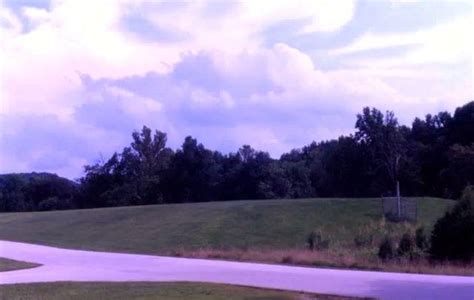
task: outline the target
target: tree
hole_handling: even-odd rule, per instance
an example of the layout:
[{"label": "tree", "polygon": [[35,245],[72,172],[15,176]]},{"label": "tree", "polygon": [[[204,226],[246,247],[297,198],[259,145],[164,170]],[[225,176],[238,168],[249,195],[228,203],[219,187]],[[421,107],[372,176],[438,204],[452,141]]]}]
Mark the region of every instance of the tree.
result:
[{"label": "tree", "polygon": [[132,134],[133,141],[129,147],[125,147],[121,154],[114,153],[108,161],[85,167],[85,175],[81,180],[81,191],[78,201],[81,207],[98,207],[109,206],[150,204],[163,202],[161,183],[162,176],[169,165],[170,160],[173,154],[172,150],[166,147],[167,138],[165,133],[156,130],[152,136],[152,130],[144,126],[140,132],[136,131]]},{"label": "tree", "polygon": [[280,166],[265,152],[257,151],[248,145],[244,145],[239,149],[237,153],[228,155],[223,163],[224,176],[223,177],[222,188],[229,187],[233,194],[229,199],[261,199],[285,197],[287,193],[288,183]]},{"label": "tree", "polygon": [[415,164],[419,167],[419,176],[420,186],[419,193],[425,195],[430,195],[444,197],[450,197],[451,192],[450,187],[446,185],[446,179],[442,179],[442,171],[447,167],[448,163],[447,152],[450,146],[450,131],[453,129],[451,125],[453,120],[452,116],[447,112],[441,112],[436,115],[426,115],[425,120],[415,119],[412,125],[412,129],[409,137],[412,143],[415,143],[417,147],[416,160]]},{"label": "tree", "polygon": [[440,219],[436,223],[431,236],[431,246],[429,251],[433,258],[441,260],[455,260],[470,261],[474,260],[474,186],[467,186],[464,190],[461,200],[455,205],[453,209],[449,211]]},{"label": "tree", "polygon": [[356,127],[358,130],[355,135],[356,140],[364,146],[372,158],[374,163],[373,169],[373,173],[376,174],[381,170],[385,171],[383,173],[395,187],[398,203],[398,214],[400,217],[400,171],[401,165],[405,157],[405,139],[400,128],[393,112],[387,111],[385,116],[378,110],[374,108],[371,109],[367,107],[363,109],[363,113],[357,115]]},{"label": "tree", "polygon": [[449,137],[451,144],[455,144],[468,145],[474,143],[474,101],[472,101],[456,109],[453,117],[449,125]]},{"label": "tree", "polygon": [[67,209],[74,208],[73,199],[76,195],[78,185],[74,182],[50,173],[34,173],[5,174],[0,176],[0,211],[29,211],[40,210]]},{"label": "tree", "polygon": [[464,146],[457,144],[451,146],[447,152],[448,162],[448,166],[441,173],[442,177],[449,185],[449,194],[447,191],[446,196],[457,197],[461,194],[463,187],[470,184],[474,184],[474,142],[469,146]]},{"label": "tree", "polygon": [[290,198],[307,198],[313,196],[314,192],[311,183],[310,170],[304,160],[293,161],[287,160],[282,157],[279,162],[276,162],[285,173],[279,176],[286,181],[285,184],[288,184],[288,188],[287,195]]},{"label": "tree", "polygon": [[453,116],[447,112],[426,115],[423,119],[416,118],[410,127],[399,125],[394,113],[389,111],[384,114],[375,108],[365,108],[357,117],[354,135],[342,136],[337,139],[312,143],[284,154],[278,159],[271,158],[268,153],[256,150],[246,144],[233,153],[225,154],[208,149],[192,137],[187,137],[176,153],[166,146],[167,135],[144,126],[141,130],[133,132],[131,144],[107,159],[85,166],[85,172],[78,184],[51,177],[42,173],[0,175],[0,211],[18,211],[115,206],[178,202],[191,202],[217,200],[317,197],[352,197],[379,196],[389,190],[400,196],[399,186],[403,187],[403,194],[413,196],[420,195],[457,198],[466,184],[474,184],[474,101],[456,109]]},{"label": "tree", "polygon": [[156,130],[152,137],[150,128],[144,126],[141,132],[136,131],[132,134],[133,140],[131,144],[131,151],[126,148],[122,157],[127,158],[131,160],[135,160],[138,165],[138,169],[136,173],[135,184],[137,191],[138,204],[144,204],[159,203],[163,202],[163,196],[161,192],[160,185],[161,176],[169,165],[172,154],[172,150],[166,147],[167,137],[165,133]]},{"label": "tree", "polygon": [[168,174],[167,181],[170,201],[177,202],[199,202],[217,200],[217,188],[220,178],[220,166],[218,162],[221,158],[220,154],[207,149],[195,139],[189,136],[186,137],[181,149],[177,151],[172,160],[170,172]]},{"label": "tree", "polygon": [[291,183],[290,182],[285,171],[277,161],[271,161],[270,163],[265,165],[261,171],[262,172],[261,177],[258,181],[256,198],[263,199],[288,198],[290,194]]}]

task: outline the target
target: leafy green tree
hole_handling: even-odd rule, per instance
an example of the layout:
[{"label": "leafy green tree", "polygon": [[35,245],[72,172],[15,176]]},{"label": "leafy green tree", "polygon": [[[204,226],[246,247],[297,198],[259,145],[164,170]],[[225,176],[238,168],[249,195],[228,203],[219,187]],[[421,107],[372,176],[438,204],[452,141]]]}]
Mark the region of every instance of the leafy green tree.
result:
[{"label": "leafy green tree", "polygon": [[205,148],[202,144],[198,144],[196,139],[189,136],[186,137],[181,149],[177,151],[172,160],[171,167],[167,180],[169,195],[169,199],[174,202],[197,202],[217,200],[217,192],[216,188],[219,184],[221,171],[220,164],[217,162],[221,160],[221,155]]},{"label": "leafy green tree", "polygon": [[273,159],[268,153],[255,150],[249,145],[244,145],[234,153],[224,154],[208,149],[191,137],[186,138],[181,148],[175,152],[166,146],[167,138],[165,133],[144,126],[141,130],[133,132],[131,144],[107,159],[85,167],[85,173],[78,184],[41,173],[0,175],[0,211],[19,211],[114,206],[177,202],[191,202],[217,200],[320,197],[352,197],[377,196],[388,191],[397,191],[398,182],[406,196],[420,195],[458,198],[464,185],[474,183],[474,101],[456,109],[452,117],[447,111],[427,116],[423,119],[415,119],[410,127],[400,125],[392,112],[383,113],[374,108],[365,108],[357,117],[355,134],[327,141],[315,142],[284,154],[278,159]]},{"label": "leafy green tree", "polygon": [[434,116],[429,114],[422,120],[416,118],[412,125],[412,129],[410,135],[410,139],[417,147],[415,164],[419,169],[419,180],[421,184],[418,193],[424,195],[446,196],[447,187],[444,180],[441,177],[442,170],[446,168],[448,164],[447,153],[449,146],[449,142],[448,135],[452,118],[450,114],[446,112],[441,112]]},{"label": "leafy green tree", "polygon": [[77,184],[69,180],[50,173],[34,173],[5,174],[0,176],[0,211],[27,211],[42,210],[69,209],[75,207],[73,201],[77,191]]},{"label": "leafy green tree", "polygon": [[447,153],[448,161],[448,166],[441,173],[442,177],[449,186],[449,192],[445,193],[448,196],[455,197],[459,197],[463,189],[466,185],[474,183],[474,142],[471,145],[467,146],[456,144],[450,147]]},{"label": "leafy green tree", "polygon": [[114,153],[110,159],[104,163],[98,163],[94,165],[85,167],[85,175],[81,180],[81,191],[78,201],[81,207],[98,207],[109,206],[150,204],[163,202],[163,196],[161,186],[160,187],[162,176],[168,167],[173,154],[172,150],[166,147],[166,143],[167,139],[166,134],[159,131],[152,132],[148,127],[144,126],[140,132],[136,131],[132,134],[133,140],[130,147],[124,148],[121,154]]},{"label": "leafy green tree", "polygon": [[[364,146],[372,159],[373,163],[372,170],[372,174],[379,179],[381,175],[389,180],[388,182],[393,186],[395,191],[399,194],[400,171],[404,158],[406,150],[405,145],[405,139],[403,135],[393,112],[387,111],[385,116],[378,110],[374,108],[371,109],[367,107],[363,109],[363,113],[357,115],[356,127],[357,129],[355,136],[356,140]],[[382,189],[384,185],[382,182]]]},{"label": "leafy green tree", "polygon": [[453,117],[450,123],[449,130],[449,134],[450,144],[454,144],[469,145],[474,143],[474,101],[472,101],[456,109]]},{"label": "leafy green tree", "polygon": [[[169,167],[172,154],[172,150],[166,147],[167,137],[165,133],[156,130],[153,135],[150,128],[144,126],[140,132],[135,131],[132,135],[133,141],[131,144],[131,150],[129,155],[122,155],[123,158],[131,157],[129,158],[138,165],[134,185],[135,185],[138,204],[144,204],[159,203],[163,202],[163,197],[160,186],[162,173]],[[128,152],[130,150],[126,149],[124,151]]]},{"label": "leafy green tree", "polygon": [[436,222],[431,238],[431,243],[430,252],[433,258],[441,260],[455,260],[470,261],[474,260],[474,186],[467,186],[464,191],[461,200],[455,205],[453,209],[448,212],[440,219]]}]

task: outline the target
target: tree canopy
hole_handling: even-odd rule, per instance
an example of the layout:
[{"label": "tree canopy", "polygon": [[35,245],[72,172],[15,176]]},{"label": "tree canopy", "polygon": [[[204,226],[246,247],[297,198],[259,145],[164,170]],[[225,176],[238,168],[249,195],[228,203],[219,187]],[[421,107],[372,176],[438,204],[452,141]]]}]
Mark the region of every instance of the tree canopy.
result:
[{"label": "tree canopy", "polygon": [[51,174],[38,176],[11,174],[0,176],[0,211],[18,211],[134,205],[185,202],[218,201],[241,199],[262,199],[316,197],[345,197],[378,196],[395,192],[395,182],[399,181],[404,196],[434,196],[458,199],[465,185],[474,184],[474,101],[456,109],[453,115],[447,112],[426,115],[424,119],[416,118],[410,126],[400,125],[394,113],[389,111],[384,113],[374,108],[366,107],[356,118],[354,134],[327,141],[315,142],[284,154],[278,159],[274,159],[266,152],[255,150],[249,145],[244,145],[235,152],[224,154],[209,149],[192,137],[186,137],[181,147],[175,151],[167,146],[167,134],[160,131],[153,131],[145,126],[139,131],[133,132],[131,144],[113,155],[108,160],[84,167],[84,176],[75,183]]}]

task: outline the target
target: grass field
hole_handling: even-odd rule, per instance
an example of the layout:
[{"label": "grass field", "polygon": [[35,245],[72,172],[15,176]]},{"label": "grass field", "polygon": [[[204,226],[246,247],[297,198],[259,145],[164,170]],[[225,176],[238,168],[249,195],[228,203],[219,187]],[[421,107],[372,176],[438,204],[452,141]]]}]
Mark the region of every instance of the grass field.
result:
[{"label": "grass field", "polygon": [[[398,224],[386,222],[382,219],[380,199],[364,199],[317,199],[246,201],[218,202],[110,208],[86,210],[22,213],[5,213],[0,215],[0,239],[36,243],[69,248],[136,253],[194,256],[306,264],[378,269],[383,267],[376,258],[374,247],[365,249],[354,249],[354,236],[359,235],[374,235],[374,244],[386,234],[397,237],[407,231],[414,231],[420,224],[430,231],[434,223],[454,202],[450,200],[431,198],[417,198],[419,209],[419,224]],[[307,237],[312,230],[317,230],[330,239],[330,249],[322,253],[314,253],[304,250]],[[392,270],[411,271],[398,268]],[[411,272],[425,271],[416,269]],[[452,273],[460,273],[457,269]]]},{"label": "grass field", "polygon": [[86,299],[91,300],[114,299],[118,300],[123,299],[161,300],[184,299],[194,300],[209,299],[214,300],[218,299],[239,300],[237,299],[256,300],[273,299],[277,300],[304,299],[320,299],[324,300],[335,299],[354,299],[352,298],[298,293],[243,287],[213,284],[193,283],[85,283],[58,282],[55,283],[21,284],[0,286],[0,299],[30,299],[41,300]]},{"label": "grass field", "polygon": [[33,268],[41,265],[38,264],[20,261],[13,260],[0,257],[0,272],[10,271],[24,269]]}]

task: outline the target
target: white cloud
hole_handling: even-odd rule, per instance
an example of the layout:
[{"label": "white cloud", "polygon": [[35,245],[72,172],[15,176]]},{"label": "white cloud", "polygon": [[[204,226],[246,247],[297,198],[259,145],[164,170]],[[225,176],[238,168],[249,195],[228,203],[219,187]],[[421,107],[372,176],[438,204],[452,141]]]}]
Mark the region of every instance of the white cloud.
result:
[{"label": "white cloud", "polygon": [[49,16],[48,10],[34,7],[23,7],[22,10],[22,14],[27,17],[29,21],[33,23],[34,24],[31,25],[36,26],[40,23],[45,22],[48,20]]},{"label": "white cloud", "polygon": [[[459,17],[447,23],[441,23],[431,28],[405,33],[382,34],[366,33],[349,45],[329,52],[334,57],[338,57],[344,61],[344,65],[361,76],[376,77],[388,82],[400,92],[411,97],[406,98],[413,107],[423,104],[427,107],[445,109],[459,105],[474,97],[474,81],[472,65],[474,56],[474,43],[472,37],[474,33],[473,17],[468,15]],[[375,50],[383,51],[392,47],[403,47],[407,49],[397,54],[371,57],[370,52],[363,56],[344,56],[350,54],[362,54],[366,51]]]},{"label": "white cloud", "polygon": [[[75,99],[72,95],[82,88],[78,72],[89,74],[94,77],[110,77],[117,78],[134,74],[139,74],[152,70],[158,72],[167,70],[161,61],[175,61],[180,57],[177,53],[169,55],[174,49],[161,49],[155,45],[144,44],[137,42],[130,42],[120,31],[118,24],[121,15],[120,6],[114,1],[87,2],[77,1],[58,1],[53,3],[50,11],[24,7],[23,12],[26,16],[35,20],[35,26],[29,31],[9,30],[7,37],[0,46],[0,54],[2,82],[0,94],[2,103],[2,114],[53,114],[64,119],[70,117],[75,108],[84,99]],[[3,7],[2,12],[11,17],[12,13]]]},{"label": "white cloud", "polygon": [[314,1],[310,0],[302,1],[284,1],[279,0],[270,2],[260,1],[244,1],[241,15],[239,19],[243,19],[253,25],[267,25],[272,22],[289,20],[294,19],[308,19],[309,23],[302,30],[303,33],[322,31],[333,31],[340,28],[352,19],[354,12],[355,1],[351,0],[334,1],[328,0]]},{"label": "white cloud", "polygon": [[355,1],[346,1],[348,0],[338,1],[327,0],[325,1],[309,1],[310,6],[309,8],[305,6],[307,12],[319,12],[314,16],[312,18],[312,22],[302,29],[301,33],[309,33],[319,31],[334,31],[340,28],[351,20],[354,14],[355,5]]},{"label": "white cloud", "polygon": [[[0,12],[2,17],[12,24],[1,32],[5,38],[0,48],[0,58],[2,73],[2,81],[0,93],[2,100],[1,114],[54,114],[62,118],[69,118],[73,113],[74,107],[80,104],[83,99],[74,99],[72,94],[82,88],[77,72],[88,74],[94,78],[116,78],[149,72],[169,72],[173,65],[181,59],[181,54],[191,51],[195,53],[201,49],[240,53],[242,49],[259,49],[260,41],[257,35],[263,27],[281,20],[306,17],[313,20],[314,30],[332,30],[348,21],[352,15],[347,12],[353,10],[353,1],[347,1],[337,9],[326,2],[307,1],[296,4],[286,1],[265,2],[245,1],[235,8],[229,17],[205,17],[200,12],[206,3],[202,1],[187,3],[185,8],[164,13],[159,10],[141,11],[142,16],[148,18],[158,26],[184,31],[190,34],[191,40],[175,44],[151,43],[132,38],[124,29],[121,23],[121,18],[128,14],[133,7],[138,8],[147,1],[52,1],[50,10],[28,7],[24,7],[21,13],[31,21],[33,26],[28,32],[22,32],[20,20],[4,6]],[[333,15],[335,22],[324,19],[326,15]],[[337,14],[344,10],[343,17]]]},{"label": "white cloud", "polygon": [[[472,37],[474,33],[473,17],[469,16],[462,16],[448,23],[438,25],[433,28],[406,33],[382,34],[376,34],[369,32],[363,35],[351,44],[338,49],[330,50],[330,54],[335,55],[348,54],[370,50],[381,50],[392,47],[405,46],[414,47],[406,51],[406,53],[397,58],[370,59],[371,65],[375,64],[386,67],[415,64],[428,63],[453,63],[465,60],[471,58],[474,53],[474,43]],[[355,60],[354,63],[361,65],[367,63],[367,61],[361,60]]]},{"label": "white cloud", "polygon": [[[413,87],[414,92],[402,92],[386,79],[395,75],[426,80],[427,76],[411,66],[425,62],[455,62],[467,57],[472,48],[472,20],[462,19],[430,29],[409,34],[377,35],[367,34],[352,44],[332,52],[333,56],[392,46],[419,44],[417,48],[396,59],[345,60],[352,69],[326,71],[318,70],[309,56],[300,50],[283,43],[267,46],[263,35],[268,26],[290,20],[303,20],[308,22],[298,33],[327,32],[336,31],[349,22],[354,15],[354,1],[245,1],[231,4],[229,10],[211,15],[205,10],[210,4],[205,1],[170,3],[182,7],[162,9],[159,2],[122,0],[84,1],[52,1],[49,9],[26,7],[20,10],[21,18],[6,7],[0,7],[1,26],[0,61],[0,130],[3,147],[0,151],[1,171],[25,171],[42,168],[74,177],[80,175],[79,165],[90,163],[102,152],[106,157],[112,150],[119,150],[128,143],[130,132],[144,124],[168,132],[172,146],[178,146],[186,134],[195,134],[207,147],[235,151],[242,143],[249,143],[258,149],[267,150],[274,155],[317,139],[325,139],[348,133],[352,129],[354,114],[367,105],[419,114],[424,101],[442,106],[441,98],[451,93],[448,99],[458,99],[466,94],[466,88],[460,85],[432,87],[432,81],[424,82],[422,87]],[[122,18],[135,14],[151,23],[159,30],[185,33],[184,38],[171,41],[147,40],[125,28]],[[430,71],[431,80],[441,80],[444,75]],[[79,74],[88,74],[90,83],[86,79]],[[140,82],[136,86],[123,82]],[[15,151],[25,144],[24,151]],[[21,24],[26,18],[28,25]]]},{"label": "white cloud", "polygon": [[227,108],[231,108],[236,104],[228,92],[224,91],[219,92],[218,95],[213,95],[198,88],[191,91],[190,96],[191,105],[197,108],[214,108],[217,106],[221,106]]},{"label": "white cloud", "polygon": [[162,104],[158,101],[154,99],[139,96],[128,91],[117,87],[112,86],[106,88],[106,92],[111,96],[116,98],[120,107],[126,112],[136,117],[142,117],[148,114],[158,113],[162,111]]}]

